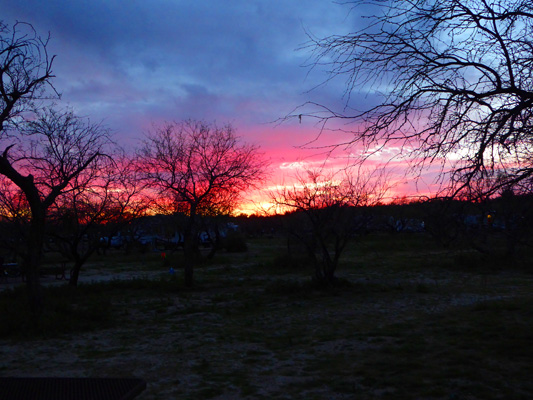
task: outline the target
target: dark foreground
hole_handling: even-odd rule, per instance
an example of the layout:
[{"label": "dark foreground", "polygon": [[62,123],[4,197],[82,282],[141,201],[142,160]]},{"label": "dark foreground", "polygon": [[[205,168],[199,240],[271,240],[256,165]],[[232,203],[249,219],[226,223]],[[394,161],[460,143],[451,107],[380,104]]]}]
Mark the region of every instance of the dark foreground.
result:
[{"label": "dark foreground", "polygon": [[[197,285],[193,290],[183,290],[179,275],[171,276],[156,254],[94,261],[87,272],[95,277],[115,274],[122,279],[83,285],[73,291],[61,285],[47,288],[48,307],[53,309],[37,327],[24,321],[23,290],[5,291],[0,296],[2,319],[0,346],[0,376],[5,376],[140,377],[148,382],[147,388],[137,399],[455,399],[533,399],[533,275],[508,265],[485,267],[470,261],[471,256],[430,246],[423,237],[411,236],[383,244],[383,238],[370,239],[349,251],[337,275],[341,278],[337,287],[321,291],[313,286],[306,268],[292,268],[281,256],[283,240],[253,240],[247,254],[221,254],[215,262],[197,267]],[[127,270],[139,278],[123,280]]]}]

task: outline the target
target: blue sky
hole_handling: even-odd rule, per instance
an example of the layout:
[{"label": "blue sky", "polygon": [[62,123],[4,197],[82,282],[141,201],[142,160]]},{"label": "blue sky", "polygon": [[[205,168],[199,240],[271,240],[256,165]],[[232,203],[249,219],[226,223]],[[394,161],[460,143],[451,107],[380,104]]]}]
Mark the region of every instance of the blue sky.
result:
[{"label": "blue sky", "polygon": [[308,50],[299,50],[308,40],[306,31],[320,37],[334,33],[345,33],[354,28],[355,20],[348,8],[328,0],[206,1],[153,0],[149,1],[102,1],[19,0],[5,3],[0,8],[3,21],[9,25],[17,20],[31,23],[42,37],[50,33],[49,53],[58,55],[54,64],[55,86],[62,95],[62,104],[71,106],[79,113],[97,121],[102,120],[126,143],[135,143],[151,123],[192,118],[233,124],[241,136],[268,149],[282,150],[280,139],[284,137],[288,155],[293,147],[306,142],[317,131],[311,126],[298,127],[292,135],[277,135],[289,128],[270,123],[282,117],[307,100],[342,103],[342,82],[333,83],[315,90],[308,91],[326,78],[320,70],[311,71],[304,66],[310,54]]}]

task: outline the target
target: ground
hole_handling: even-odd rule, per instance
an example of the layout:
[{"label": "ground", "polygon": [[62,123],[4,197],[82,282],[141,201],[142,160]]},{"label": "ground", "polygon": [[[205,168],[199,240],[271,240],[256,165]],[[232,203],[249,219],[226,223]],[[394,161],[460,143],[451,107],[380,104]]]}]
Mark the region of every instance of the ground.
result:
[{"label": "ground", "polygon": [[[283,257],[283,240],[269,239],[251,240],[247,254],[221,254],[212,262],[199,266],[195,275],[197,286],[192,290],[182,288],[178,258],[170,257],[166,264],[154,254],[133,257],[98,259],[85,268],[85,279],[95,281],[113,276],[121,278],[105,283],[83,283],[80,288],[88,299],[96,293],[96,308],[107,308],[112,317],[85,329],[26,337],[13,334],[0,340],[0,375],[5,376],[136,376],[147,380],[147,389],[137,399],[493,399],[533,399],[533,328],[533,275],[524,270],[471,268],[459,264],[465,259],[461,254],[429,245],[425,238],[410,236],[397,245],[379,246],[379,237],[351,247],[338,271],[339,283],[335,288],[320,291],[311,284],[309,269],[292,267]],[[171,276],[167,268],[175,262],[178,276]],[[97,322],[100,313],[93,310]]]}]

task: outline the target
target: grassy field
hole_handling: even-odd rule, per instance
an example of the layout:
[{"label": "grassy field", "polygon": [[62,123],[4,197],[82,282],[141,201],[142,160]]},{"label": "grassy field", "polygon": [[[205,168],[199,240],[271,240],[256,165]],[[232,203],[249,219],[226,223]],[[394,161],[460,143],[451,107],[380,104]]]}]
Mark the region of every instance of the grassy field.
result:
[{"label": "grassy field", "polygon": [[[0,374],[4,376],[138,376],[148,381],[148,389],[137,399],[532,399],[533,395],[533,274],[513,265],[484,264],[474,252],[441,249],[423,235],[374,235],[350,246],[338,271],[339,285],[324,291],[314,287],[305,263],[288,261],[282,239],[257,239],[249,241],[249,251],[241,254],[220,253],[215,259],[196,268],[196,288],[187,290],[181,285],[180,254],[169,254],[166,266],[158,254],[132,255],[113,254],[93,260],[85,273],[97,275],[130,272],[138,278],[86,283],[74,291],[62,285],[45,288],[48,311],[38,325],[28,324],[22,288],[0,292]],[[177,274],[171,277],[167,267],[176,266]]]}]

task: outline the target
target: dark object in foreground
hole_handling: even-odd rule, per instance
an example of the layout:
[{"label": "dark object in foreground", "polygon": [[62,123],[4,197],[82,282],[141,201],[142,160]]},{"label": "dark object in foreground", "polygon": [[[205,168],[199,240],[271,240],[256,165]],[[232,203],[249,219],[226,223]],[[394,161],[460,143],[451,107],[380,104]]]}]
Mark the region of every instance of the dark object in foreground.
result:
[{"label": "dark object in foreground", "polygon": [[138,395],[146,388],[146,382],[138,378],[38,378],[0,377],[0,399],[21,400],[127,400],[135,398]]}]

